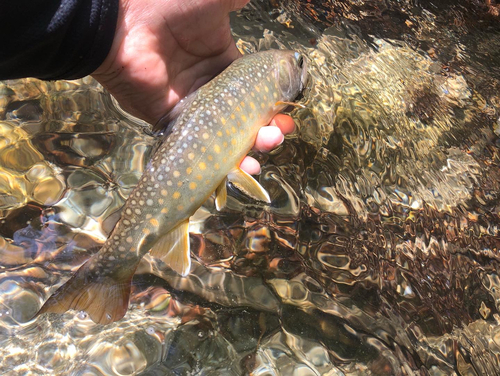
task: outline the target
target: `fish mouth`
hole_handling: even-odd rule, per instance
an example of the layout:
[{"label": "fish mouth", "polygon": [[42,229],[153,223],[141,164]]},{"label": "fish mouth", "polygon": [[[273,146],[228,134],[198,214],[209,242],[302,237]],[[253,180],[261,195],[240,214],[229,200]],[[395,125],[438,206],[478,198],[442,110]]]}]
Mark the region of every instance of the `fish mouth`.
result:
[{"label": "fish mouth", "polygon": [[299,92],[302,92],[304,89],[308,84],[309,77],[308,72],[308,63],[306,58],[304,54],[300,52],[296,51],[294,51],[294,56],[296,64],[296,65],[300,70],[299,85]]},{"label": "fish mouth", "polygon": [[299,95],[303,94],[304,89],[309,85],[310,81],[310,76],[308,73],[308,64],[306,60],[304,58],[304,61],[300,77],[300,84]]},{"label": "fish mouth", "polygon": [[299,101],[303,99],[305,90],[309,85],[311,80],[307,70],[308,66],[307,62],[304,58],[304,62],[301,70],[300,75],[299,89],[296,98],[295,96],[295,101]]}]

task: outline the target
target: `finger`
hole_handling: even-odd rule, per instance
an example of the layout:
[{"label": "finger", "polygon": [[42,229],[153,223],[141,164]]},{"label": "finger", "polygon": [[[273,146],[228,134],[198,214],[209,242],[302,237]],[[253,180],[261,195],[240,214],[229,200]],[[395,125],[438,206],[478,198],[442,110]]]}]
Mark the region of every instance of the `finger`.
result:
[{"label": "finger", "polygon": [[259,130],[254,147],[254,150],[261,151],[265,151],[263,152],[269,151],[273,149],[282,143],[284,139],[284,136],[282,132],[279,127],[274,125],[263,127]]},{"label": "finger", "polygon": [[273,125],[278,127],[284,135],[292,133],[295,131],[295,123],[292,117],[288,115],[284,114],[277,114],[272,120],[270,125]]},{"label": "finger", "polygon": [[246,172],[251,175],[256,175],[260,173],[260,165],[258,161],[252,157],[248,156],[246,156],[240,164],[240,168]]}]

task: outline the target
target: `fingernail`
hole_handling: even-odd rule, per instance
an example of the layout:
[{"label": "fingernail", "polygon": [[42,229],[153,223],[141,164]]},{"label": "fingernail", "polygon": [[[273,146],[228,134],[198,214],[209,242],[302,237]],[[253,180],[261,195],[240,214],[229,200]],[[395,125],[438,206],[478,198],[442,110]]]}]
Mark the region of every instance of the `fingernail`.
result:
[{"label": "fingernail", "polygon": [[278,144],[279,147],[282,143],[283,143],[285,138],[283,134],[281,136],[281,140]]}]

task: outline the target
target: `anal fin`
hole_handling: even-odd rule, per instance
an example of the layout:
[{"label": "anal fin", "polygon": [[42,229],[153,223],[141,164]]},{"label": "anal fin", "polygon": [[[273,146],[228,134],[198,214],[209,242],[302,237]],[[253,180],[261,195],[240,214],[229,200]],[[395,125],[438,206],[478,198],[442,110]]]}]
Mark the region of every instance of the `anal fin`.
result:
[{"label": "anal fin", "polygon": [[120,320],[125,314],[128,308],[129,298],[131,287],[131,280],[134,273],[135,269],[128,273],[126,277],[118,280],[110,276],[94,273],[90,270],[92,259],[90,259],[62,286],[48,299],[38,312],[37,315],[45,313],[63,313],[70,309],[81,311],[85,311],[95,323],[104,324],[108,324]]},{"label": "anal fin", "polygon": [[239,168],[237,168],[228,173],[227,179],[238,189],[253,199],[265,202],[269,204],[271,200],[266,190],[250,175],[245,172]]},{"label": "anal fin", "polygon": [[166,264],[180,275],[185,276],[189,273],[191,265],[189,234],[189,220],[185,220],[168,233],[162,236],[152,248],[150,251],[151,256],[161,259]]}]

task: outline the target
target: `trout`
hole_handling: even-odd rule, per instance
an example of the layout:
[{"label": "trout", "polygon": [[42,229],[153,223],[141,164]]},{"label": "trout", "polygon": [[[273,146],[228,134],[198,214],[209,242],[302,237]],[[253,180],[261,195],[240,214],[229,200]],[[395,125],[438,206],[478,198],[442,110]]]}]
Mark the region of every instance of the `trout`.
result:
[{"label": "trout", "polygon": [[179,102],[169,115],[172,119],[167,128],[168,132],[149,163],[137,185],[125,203],[121,216],[102,248],[81,266],[76,273],[47,300],[38,313],[63,313],[70,309],[85,311],[95,323],[107,324],[121,319],[127,312],[132,279],[139,262],[148,251],[182,276],[189,274],[191,264],[189,244],[189,218],[215,190],[217,210],[224,206],[227,196],[226,184],[228,180],[237,188],[254,199],[270,203],[269,195],[257,181],[239,168],[239,164],[253,146],[259,129],[269,123],[273,116],[289,105],[303,89],[307,74],[304,58],[298,52],[283,50],[271,50],[245,56],[236,60],[218,76]]}]

